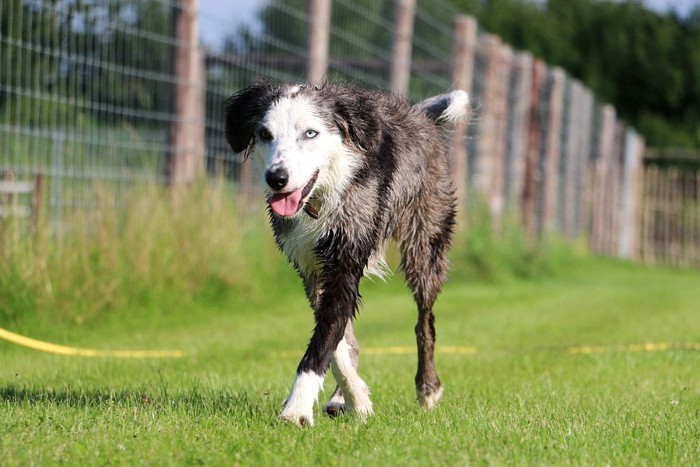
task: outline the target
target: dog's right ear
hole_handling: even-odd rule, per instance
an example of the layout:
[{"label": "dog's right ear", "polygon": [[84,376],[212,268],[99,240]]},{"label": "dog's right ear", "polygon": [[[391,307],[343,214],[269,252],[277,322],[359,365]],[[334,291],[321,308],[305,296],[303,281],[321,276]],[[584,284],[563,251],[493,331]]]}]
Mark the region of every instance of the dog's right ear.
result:
[{"label": "dog's right ear", "polygon": [[281,86],[267,80],[258,80],[250,86],[233,95],[224,102],[225,132],[227,141],[235,153],[245,152],[245,158],[251,152],[254,146],[254,132],[256,124],[260,121],[271,104],[280,94]]}]

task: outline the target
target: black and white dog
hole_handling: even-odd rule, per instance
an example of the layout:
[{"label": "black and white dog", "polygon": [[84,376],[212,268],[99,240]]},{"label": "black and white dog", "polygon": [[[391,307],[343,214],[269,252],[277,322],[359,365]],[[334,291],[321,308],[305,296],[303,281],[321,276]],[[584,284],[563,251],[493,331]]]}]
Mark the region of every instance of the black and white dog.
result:
[{"label": "black and white dog", "polygon": [[393,238],[400,244],[401,266],[418,307],[419,316],[417,326],[418,368],[415,380],[419,403],[426,408],[435,407],[444,391],[434,365],[435,328],[432,307],[446,276],[448,250],[455,220],[455,199],[441,126],[465,118],[468,110],[468,95],[461,90],[434,97],[413,106],[391,94],[339,84],[309,85],[286,85],[261,80],[226,100],[226,137],[235,153],[254,154],[267,188],[268,211],[277,243],[300,274],[317,322],[310,343],[298,366],[296,379],[279,418],[301,426],[313,424],[313,408],[330,364],[338,386],[324,410],[331,415],[348,410],[363,419],[374,413],[367,386],[357,373],[359,348],[351,325],[359,303],[359,284],[364,273],[383,275],[388,271],[383,255],[388,241]]}]

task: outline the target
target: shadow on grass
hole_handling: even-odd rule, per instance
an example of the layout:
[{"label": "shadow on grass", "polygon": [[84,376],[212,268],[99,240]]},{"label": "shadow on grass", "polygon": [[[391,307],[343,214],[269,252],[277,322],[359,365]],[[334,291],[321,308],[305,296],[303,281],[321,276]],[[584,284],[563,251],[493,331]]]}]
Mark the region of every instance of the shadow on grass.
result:
[{"label": "shadow on grass", "polygon": [[0,385],[0,405],[64,406],[78,408],[102,408],[120,406],[126,408],[138,407],[153,410],[167,412],[171,411],[202,414],[207,413],[223,415],[256,417],[273,414],[278,405],[271,398],[261,401],[259,396],[252,396],[245,392],[234,392],[226,389],[220,390],[193,388],[189,390],[170,393],[166,388],[148,387],[118,390],[108,389],[61,388],[57,389],[46,387],[24,387],[16,385]]}]

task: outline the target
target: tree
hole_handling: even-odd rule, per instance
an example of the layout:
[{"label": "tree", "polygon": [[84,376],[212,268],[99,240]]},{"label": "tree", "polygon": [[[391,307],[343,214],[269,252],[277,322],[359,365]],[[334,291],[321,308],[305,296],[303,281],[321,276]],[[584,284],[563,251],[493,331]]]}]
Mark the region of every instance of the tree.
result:
[{"label": "tree", "polygon": [[60,121],[74,126],[81,117],[89,114],[103,122],[144,120],[139,111],[169,112],[170,80],[169,8],[157,0],[126,3],[120,0],[96,0],[88,2],[77,0],[30,2],[22,0],[3,0],[0,4],[0,112],[17,124],[37,126],[53,121]]},{"label": "tree", "polygon": [[[101,103],[93,111],[100,121],[138,121],[151,120],[143,115],[144,111],[169,112],[171,85],[169,76],[171,72],[170,57],[170,12],[168,7],[155,0],[127,3],[117,0],[102,0],[82,9],[85,19],[81,28],[72,32],[69,40],[85,59],[73,64],[67,77],[67,82],[78,82],[84,99]],[[108,26],[103,19],[109,18]]]},{"label": "tree", "polygon": [[43,12],[40,7],[32,3],[19,0],[3,0],[0,4],[0,112],[13,115],[16,120],[18,114],[23,121],[30,117],[25,113],[29,107],[25,104],[21,106],[19,97],[14,97],[14,109],[8,109],[14,94],[20,93],[27,95],[34,91],[51,90],[57,83],[57,60],[40,51],[57,47],[57,20],[54,14]]}]

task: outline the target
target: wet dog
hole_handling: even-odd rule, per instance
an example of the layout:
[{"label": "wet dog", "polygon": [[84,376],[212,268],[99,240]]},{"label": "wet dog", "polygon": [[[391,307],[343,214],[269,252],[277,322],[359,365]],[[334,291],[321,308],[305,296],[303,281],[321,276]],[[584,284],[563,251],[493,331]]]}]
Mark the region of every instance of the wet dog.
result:
[{"label": "wet dog", "polygon": [[444,128],[468,115],[468,95],[462,91],[455,91],[429,99],[413,106],[389,93],[340,84],[308,85],[279,84],[262,80],[235,94],[225,102],[226,137],[234,152],[254,156],[266,187],[269,216],[277,243],[299,273],[317,322],[309,345],[297,368],[296,379],[279,418],[301,426],[313,424],[313,408],[329,365],[338,385],[324,411],[332,415],[346,410],[364,419],[373,413],[368,387],[357,373],[359,350],[352,323],[359,303],[359,284],[364,273],[382,276],[388,272],[383,253],[389,239],[397,241],[401,254],[401,268],[418,307],[417,339],[418,368],[415,380],[418,402],[427,409],[436,406],[444,391],[434,364],[435,335],[433,305],[447,274],[447,257],[455,220],[455,198],[447,155]]}]

